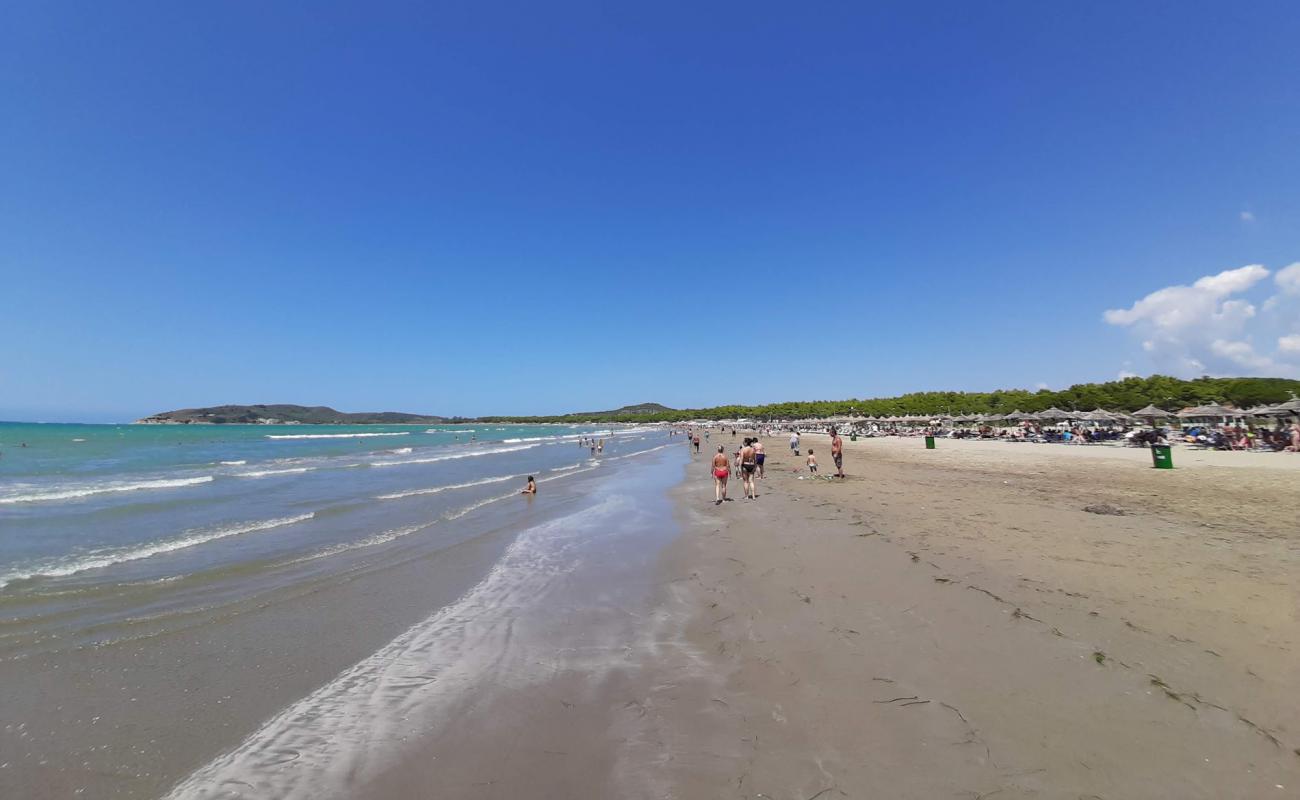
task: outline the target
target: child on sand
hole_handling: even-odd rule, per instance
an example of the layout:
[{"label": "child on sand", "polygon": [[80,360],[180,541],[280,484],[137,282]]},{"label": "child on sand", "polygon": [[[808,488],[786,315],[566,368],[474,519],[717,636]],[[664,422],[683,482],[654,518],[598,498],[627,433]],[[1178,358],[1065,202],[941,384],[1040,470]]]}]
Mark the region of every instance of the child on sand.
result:
[{"label": "child on sand", "polygon": [[817,474],[817,464],[813,449],[809,448],[808,454],[806,462],[811,474]]}]

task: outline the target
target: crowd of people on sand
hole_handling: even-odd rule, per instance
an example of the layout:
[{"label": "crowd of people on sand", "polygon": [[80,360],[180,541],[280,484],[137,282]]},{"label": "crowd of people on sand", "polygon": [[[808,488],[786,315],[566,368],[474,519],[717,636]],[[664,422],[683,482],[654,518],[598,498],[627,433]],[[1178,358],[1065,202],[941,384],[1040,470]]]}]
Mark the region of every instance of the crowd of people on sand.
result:
[{"label": "crowd of people on sand", "polygon": [[[757,436],[746,436],[733,446],[733,452],[728,456],[726,444],[718,444],[710,462],[710,467],[715,490],[715,506],[732,501],[727,493],[732,475],[740,474],[745,500],[758,500],[758,482],[765,478],[766,456],[762,435],[773,436],[777,434],[776,428],[760,428]],[[707,443],[711,436],[713,426],[691,426],[670,429],[669,436],[683,436],[692,454],[699,455],[702,442]],[[831,441],[831,456],[836,468],[835,478],[846,478],[843,470],[843,441],[834,427],[829,430]],[[804,464],[810,475],[818,476],[818,465],[813,449],[809,448]],[[795,458],[800,458],[800,438],[798,430],[791,430],[790,449]],[[729,432],[734,442],[738,434],[738,428],[722,426],[719,430],[722,436]]]},{"label": "crowd of people on sand", "polygon": [[754,427],[759,435],[736,440],[740,429],[732,423],[702,423],[673,426],[668,435],[683,437],[693,454],[699,455],[702,444],[708,451],[710,438],[715,429],[721,437],[729,435],[735,444],[729,456],[726,445],[718,444],[710,462],[716,505],[731,501],[727,491],[731,477],[740,474],[745,499],[758,499],[757,482],[764,478],[766,457],[762,438],[789,435],[789,450],[796,459],[802,459],[809,476],[819,476],[816,454],[811,447],[801,456],[802,435],[809,433],[829,434],[835,474],[826,478],[844,478],[842,432],[852,437],[923,436],[1015,442],[1036,442],[1081,445],[1114,443],[1142,447],[1180,443],[1190,447],[1224,450],[1300,453],[1300,417],[1288,421],[1278,418],[1272,428],[1262,425],[1212,425],[1195,424],[1174,428],[1123,422],[1108,425],[1050,424],[1027,422],[1014,426],[932,424],[928,425],[889,425],[854,423],[831,424],[809,421],[798,423],[768,423]]}]

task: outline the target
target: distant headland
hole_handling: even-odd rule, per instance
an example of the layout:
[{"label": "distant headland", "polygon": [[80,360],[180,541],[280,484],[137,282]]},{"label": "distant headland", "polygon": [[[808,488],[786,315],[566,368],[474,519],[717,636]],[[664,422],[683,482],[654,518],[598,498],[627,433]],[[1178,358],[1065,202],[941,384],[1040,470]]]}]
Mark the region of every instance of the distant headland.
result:
[{"label": "distant headland", "polygon": [[[161,412],[136,420],[136,424],[437,424],[505,420],[505,418],[486,417],[478,418],[450,417],[394,412],[341,412],[326,406],[305,406],[289,404],[266,405],[226,405]],[[607,411],[585,412],[550,418],[534,417],[518,418],[525,421],[585,421],[636,420],[651,416],[674,415],[678,411],[656,403],[644,403]]]},{"label": "distant headland", "polygon": [[341,412],[325,406],[304,406],[288,404],[270,405],[224,405],[212,407],[184,409],[162,412],[137,420],[135,424],[433,424],[447,422],[445,417],[394,412]]}]

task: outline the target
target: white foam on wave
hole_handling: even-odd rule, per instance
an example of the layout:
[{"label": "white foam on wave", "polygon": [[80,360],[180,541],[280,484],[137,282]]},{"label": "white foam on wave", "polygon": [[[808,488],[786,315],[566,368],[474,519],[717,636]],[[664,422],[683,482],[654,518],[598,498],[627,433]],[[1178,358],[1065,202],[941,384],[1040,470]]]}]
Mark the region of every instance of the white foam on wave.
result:
[{"label": "white foam on wave", "polygon": [[608,460],[617,460],[629,458],[664,449],[673,446],[667,444],[651,448],[617,456],[609,457]]},{"label": "white foam on wave", "polygon": [[563,472],[573,470],[582,466],[582,462],[578,462],[574,464],[569,466],[556,467],[551,469],[551,472]]},{"label": "white foam on wave", "polygon": [[223,527],[196,529],[178,538],[151,543],[127,549],[94,552],[73,560],[36,565],[23,570],[8,573],[0,577],[0,589],[13,581],[41,577],[64,577],[88,570],[103,568],[203,544],[223,538],[271,529],[306,521],[314,518],[314,512],[295,516],[244,523]]},{"label": "white foam on wave", "polygon": [[519,623],[515,609],[536,608],[565,582],[578,563],[584,527],[610,520],[625,512],[626,500],[612,496],[595,507],[523,530],[485,577],[457,601],[439,610],[316,690],[277,713],[235,747],[190,774],[166,795],[173,800],[204,800],[226,796],[236,784],[250,796],[302,800],[348,796],[348,787],[365,785],[401,754],[393,745],[446,722],[465,688],[480,680],[510,643]]},{"label": "white foam on wave", "polygon": [[20,494],[0,497],[0,504],[9,504],[74,499],[101,494],[182,487],[211,482],[214,477],[209,475],[190,478],[153,480],[127,483],[114,483],[71,487],[54,491],[39,492],[30,494]]},{"label": "white foam on wave", "polygon": [[412,452],[414,448],[408,447],[398,448],[386,451],[385,452],[392,454],[401,455],[408,454]]},{"label": "white foam on wave", "polygon": [[265,438],[276,440],[315,439],[367,438],[374,437],[405,436],[410,434],[409,430],[402,432],[367,432],[332,434],[286,434],[278,435],[266,434]]},{"label": "white foam on wave", "polygon": [[[443,517],[447,520],[453,520],[458,519],[474,511],[487,505],[517,496],[520,492],[514,491],[509,493],[484,499],[457,510],[447,512]],[[569,471],[559,474],[536,479],[536,483],[543,483],[567,477],[596,469],[596,467],[588,467],[583,469]]]},{"label": "white foam on wave", "polygon": [[[594,470],[598,467],[594,465],[583,469],[563,468],[565,471],[560,474],[552,475],[537,480],[538,484],[551,481]],[[552,470],[556,472],[561,470]]]},{"label": "white foam on wave", "polygon": [[311,467],[295,467],[282,469],[260,470],[240,473],[236,473],[234,477],[255,478],[278,475],[295,474],[301,474],[315,469]]},{"label": "white foam on wave", "polygon": [[587,438],[587,434],[566,435],[557,435],[534,437],[514,438],[502,439],[503,443],[537,442],[550,441],[564,441],[575,442],[583,438]]},{"label": "white foam on wave", "polygon": [[247,460],[231,460],[229,461],[220,461],[219,464],[229,466],[241,466],[247,464]]},{"label": "white foam on wave", "polygon": [[350,551],[388,543],[397,539],[430,527],[434,523],[427,523],[418,525],[392,529],[355,541],[336,544],[310,554],[284,562],[281,566],[289,566],[320,559]]},{"label": "white foam on wave", "polygon": [[419,458],[393,461],[378,461],[372,462],[372,466],[381,467],[398,466],[412,464],[422,464],[433,463],[464,458],[520,451],[540,446],[536,444],[528,444],[519,446],[470,451]]},{"label": "white foam on wave", "polygon": [[488,478],[470,482],[397,492],[377,496],[376,499],[386,500],[440,493],[444,491],[467,488],[501,482],[518,478],[520,475],[508,475]]}]

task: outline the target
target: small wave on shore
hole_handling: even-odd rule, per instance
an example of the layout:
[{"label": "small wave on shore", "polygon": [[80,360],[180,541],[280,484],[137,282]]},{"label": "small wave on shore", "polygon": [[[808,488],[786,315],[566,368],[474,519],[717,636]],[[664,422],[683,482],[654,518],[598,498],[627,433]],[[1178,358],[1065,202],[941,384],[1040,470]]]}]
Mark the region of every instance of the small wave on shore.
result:
[{"label": "small wave on shore", "polygon": [[519,478],[521,475],[506,475],[462,483],[390,493],[376,496],[376,499],[384,500],[399,499],[407,497],[434,494],[445,491],[497,483]]},{"label": "small wave on shore", "polygon": [[85,485],[27,494],[17,494],[0,497],[0,504],[28,503],[75,499],[101,494],[158,489],[185,487],[210,482],[214,479],[212,475],[188,478],[170,479]]},{"label": "small wave on shore", "polygon": [[37,565],[0,575],[0,589],[15,581],[37,578],[64,577],[88,570],[103,568],[203,544],[227,537],[262,531],[307,521],[314,517],[314,512],[301,515],[194,530],[175,539],[158,541],[127,549],[94,552],[67,560]]},{"label": "small wave on shore", "polygon": [[420,464],[435,463],[450,460],[520,451],[530,449],[540,445],[534,444],[481,450],[477,450],[426,457],[392,461],[374,461],[371,465],[377,467],[399,466],[411,464]]},{"label": "small wave on shore", "polygon": [[283,562],[280,566],[290,566],[320,559],[359,549],[385,544],[400,538],[430,527],[433,523],[422,524],[392,529],[355,541],[339,543],[309,554]]},{"label": "small wave on shore", "polygon": [[249,471],[249,472],[236,473],[234,477],[257,478],[278,475],[299,474],[311,471],[315,468],[309,467],[297,467],[293,468],[262,470]]},{"label": "small wave on shore", "polygon": [[401,432],[366,432],[331,434],[266,434],[264,438],[275,440],[331,439],[361,438],[401,436],[409,435],[409,431]]},{"label": "small wave on shore", "polygon": [[[219,796],[218,788],[238,784],[258,787],[260,795],[271,797],[338,797],[338,787],[371,779],[390,763],[393,751],[387,742],[403,740],[428,727],[458,696],[454,687],[465,686],[484,671],[484,657],[499,653],[503,635],[508,642],[518,614],[546,603],[580,562],[585,534],[594,526],[609,525],[627,509],[627,501],[614,497],[579,512],[523,529],[493,569],[457,601],[445,606],[306,696],[277,712],[244,740],[179,781],[166,796],[170,800],[197,800]],[[504,604],[511,612],[494,616],[490,611]],[[508,495],[474,504],[477,508]]]}]

